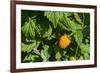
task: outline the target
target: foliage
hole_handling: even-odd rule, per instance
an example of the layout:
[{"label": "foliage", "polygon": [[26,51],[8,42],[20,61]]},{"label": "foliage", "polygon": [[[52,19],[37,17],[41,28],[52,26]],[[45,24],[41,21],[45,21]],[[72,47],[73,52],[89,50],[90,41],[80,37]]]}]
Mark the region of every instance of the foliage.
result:
[{"label": "foliage", "polygon": [[[81,13],[71,12],[47,11],[38,11],[22,10],[21,13],[21,47],[21,61],[24,62],[38,62],[53,61],[76,60],[86,60],[90,59],[90,30],[89,26],[90,24],[90,14],[88,13]],[[58,42],[59,44],[59,38],[65,34],[71,37],[71,44],[67,47],[63,49],[59,47]]]}]

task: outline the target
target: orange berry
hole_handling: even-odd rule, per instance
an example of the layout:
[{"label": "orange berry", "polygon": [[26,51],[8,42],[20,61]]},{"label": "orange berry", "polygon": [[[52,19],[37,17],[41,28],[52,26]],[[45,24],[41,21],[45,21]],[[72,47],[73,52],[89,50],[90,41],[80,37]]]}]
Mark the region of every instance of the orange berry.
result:
[{"label": "orange berry", "polygon": [[62,48],[66,48],[70,45],[71,41],[69,36],[68,35],[64,35],[60,37],[59,43],[59,47]]}]

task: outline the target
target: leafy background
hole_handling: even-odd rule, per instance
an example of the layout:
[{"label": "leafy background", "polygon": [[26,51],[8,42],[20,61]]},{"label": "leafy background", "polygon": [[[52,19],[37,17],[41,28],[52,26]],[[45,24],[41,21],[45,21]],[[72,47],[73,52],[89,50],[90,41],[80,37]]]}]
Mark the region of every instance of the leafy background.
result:
[{"label": "leafy background", "polygon": [[[67,12],[45,11],[36,11],[26,10],[22,10],[21,13],[21,59],[22,63],[27,62],[40,62],[55,61],[59,61],[82,60],[89,60],[90,58],[90,14],[88,13],[83,13]],[[71,40],[71,44],[67,47],[64,49],[60,48],[58,42],[59,44],[59,38],[64,34],[70,35],[72,39]]]}]

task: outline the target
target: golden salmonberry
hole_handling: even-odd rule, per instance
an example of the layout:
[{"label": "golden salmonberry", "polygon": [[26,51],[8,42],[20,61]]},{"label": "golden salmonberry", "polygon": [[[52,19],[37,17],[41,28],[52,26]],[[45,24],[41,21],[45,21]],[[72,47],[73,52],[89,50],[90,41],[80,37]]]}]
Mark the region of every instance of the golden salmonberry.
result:
[{"label": "golden salmonberry", "polygon": [[59,42],[59,47],[62,48],[66,48],[70,45],[71,41],[69,36],[68,35],[64,35],[60,37]]}]

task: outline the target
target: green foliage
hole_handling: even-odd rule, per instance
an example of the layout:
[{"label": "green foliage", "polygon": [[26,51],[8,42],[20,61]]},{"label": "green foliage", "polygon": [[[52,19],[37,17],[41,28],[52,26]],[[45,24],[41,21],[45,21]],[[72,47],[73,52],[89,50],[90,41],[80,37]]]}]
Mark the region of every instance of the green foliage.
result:
[{"label": "green foliage", "polygon": [[[22,62],[44,62],[53,61],[57,61],[76,60],[86,60],[90,59],[90,26],[90,14],[88,13],[82,13],[68,12],[64,12],[46,11],[32,11],[22,10],[21,17],[22,21],[21,28],[21,58]],[[66,34],[71,37],[71,44],[67,47],[64,49],[60,48],[59,45],[59,38],[65,34]]]}]

